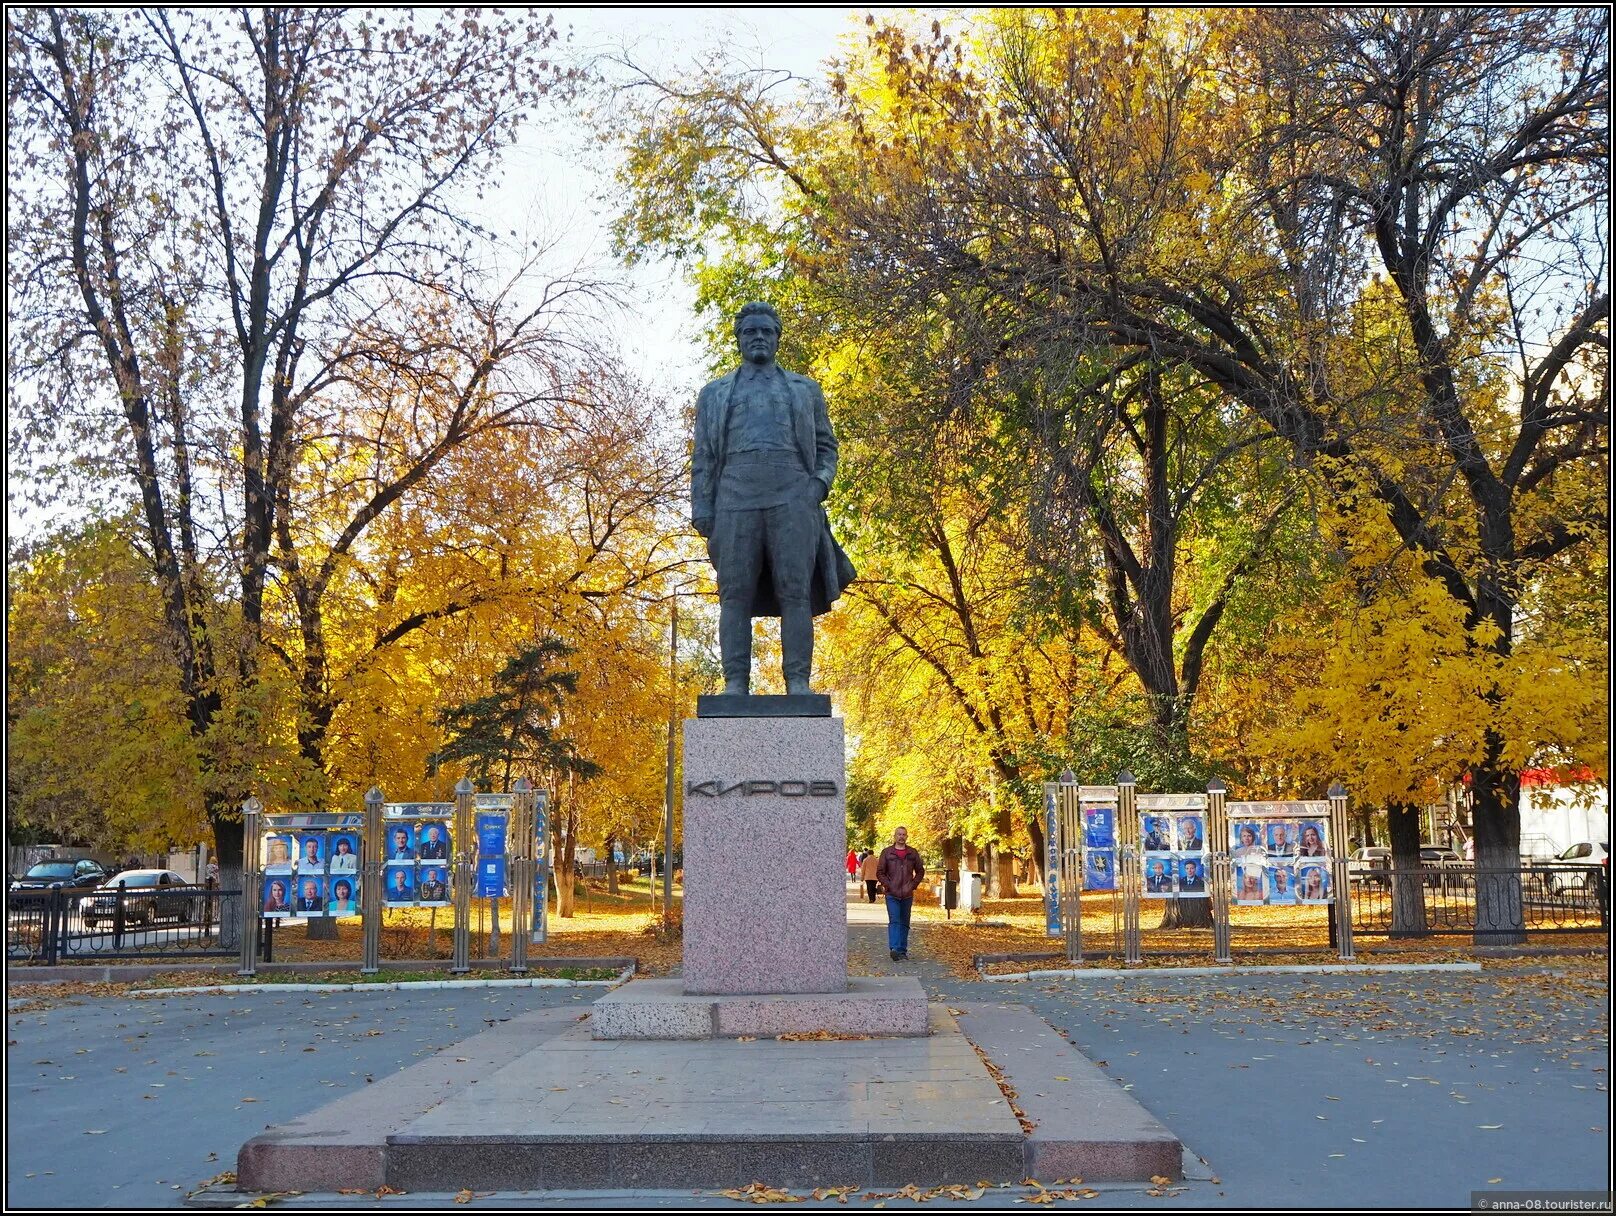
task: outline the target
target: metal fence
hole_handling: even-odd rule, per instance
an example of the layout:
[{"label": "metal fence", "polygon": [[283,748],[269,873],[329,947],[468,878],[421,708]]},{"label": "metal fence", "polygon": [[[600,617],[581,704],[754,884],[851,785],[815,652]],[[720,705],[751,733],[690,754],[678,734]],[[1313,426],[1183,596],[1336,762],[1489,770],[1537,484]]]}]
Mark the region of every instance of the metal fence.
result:
[{"label": "metal fence", "polygon": [[92,891],[42,890],[9,892],[6,899],[7,953],[8,961],[48,963],[132,958],[165,960],[225,956],[235,953],[221,944],[220,929],[225,907],[235,908],[242,892],[193,885],[143,889],[101,887]]},{"label": "metal fence", "polygon": [[1603,866],[1559,864],[1501,869],[1460,866],[1375,870],[1351,875],[1354,932],[1398,937],[1455,934],[1511,933],[1517,910],[1528,934],[1605,931],[1609,924],[1609,878]]}]

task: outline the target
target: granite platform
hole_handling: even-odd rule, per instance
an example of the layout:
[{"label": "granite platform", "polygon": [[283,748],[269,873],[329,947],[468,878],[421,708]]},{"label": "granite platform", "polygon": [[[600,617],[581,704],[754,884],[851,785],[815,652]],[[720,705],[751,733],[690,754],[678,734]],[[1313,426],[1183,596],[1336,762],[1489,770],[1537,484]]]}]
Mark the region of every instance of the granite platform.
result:
[{"label": "granite platform", "polygon": [[697,718],[719,717],[830,717],[831,703],[828,694],[746,695],[724,694],[699,695],[697,699]]},{"label": "granite platform", "polygon": [[688,1039],[762,1037],[817,1031],[878,1036],[920,1036],[928,1033],[927,998],[917,977],[850,977],[845,991],[822,993],[707,995],[686,993],[679,979],[638,978],[596,1001],[590,1024],[594,1039]]},{"label": "granite platform", "polygon": [[[1022,1006],[967,1006],[960,1017],[933,1003],[927,1036],[870,1040],[799,1041],[714,1039],[674,1042],[595,1039],[573,1010],[526,1014],[248,1142],[238,1155],[237,1186],[246,1193],[390,1188],[412,1192],[734,1187],[760,1179],[781,1187],[929,1185],[1072,1177],[1136,1181],[1181,1175],[1175,1143],[1131,1097]],[[1004,1069],[1035,1128],[1026,1133],[976,1049]]]}]

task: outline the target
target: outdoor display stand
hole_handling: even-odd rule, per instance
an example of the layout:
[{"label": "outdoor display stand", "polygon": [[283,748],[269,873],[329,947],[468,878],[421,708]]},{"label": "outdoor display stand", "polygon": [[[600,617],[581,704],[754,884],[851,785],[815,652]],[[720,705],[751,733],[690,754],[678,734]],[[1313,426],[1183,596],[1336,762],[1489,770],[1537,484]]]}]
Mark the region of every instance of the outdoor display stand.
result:
[{"label": "outdoor display stand", "polygon": [[1340,959],[1354,959],[1351,918],[1351,893],[1347,870],[1347,792],[1340,783],[1332,784],[1327,800],[1222,803],[1222,787],[1217,788],[1222,821],[1217,828],[1223,852],[1218,882],[1221,893],[1219,961],[1229,961],[1232,934],[1228,923],[1231,906],[1280,906],[1318,904],[1329,909]]},{"label": "outdoor display stand", "polygon": [[1213,779],[1205,793],[1138,794],[1131,773],[1119,773],[1116,786],[1081,786],[1070,771],[1044,786],[1046,850],[1046,934],[1063,938],[1067,961],[1083,961],[1082,892],[1110,891],[1115,927],[1120,900],[1123,958],[1128,964],[1142,961],[1141,900],[1207,898],[1211,906],[1213,956],[1215,962],[1232,963],[1231,908],[1244,905],[1326,906],[1340,959],[1353,959],[1350,896],[1345,856],[1347,792],[1339,783],[1332,785],[1327,800],[1227,803],[1224,783]]},{"label": "outdoor display stand", "polygon": [[373,974],[380,969],[380,932],[384,907],[452,907],[454,919],[453,973],[470,971],[470,913],[473,894],[495,900],[490,955],[498,955],[498,900],[510,894],[514,906],[510,969],[525,972],[529,943],[545,941],[545,840],[547,795],[523,778],[510,793],[476,793],[468,779],[458,783],[455,802],[386,803],[379,787],[366,792],[364,812],[266,813],[258,797],[243,803],[244,832],[242,938],[239,975],[256,974],[259,922],[285,916],[360,916],[362,920],[362,973]]},{"label": "outdoor display stand", "polygon": [[248,977],[256,973],[259,922],[297,915],[306,919],[357,915],[368,916],[369,900],[360,879],[367,814],[359,812],[266,812],[260,799],[252,797],[242,804],[244,825],[241,965],[237,973]]},{"label": "outdoor display stand", "polygon": [[1117,893],[1122,882],[1115,832],[1119,821],[1120,791],[1124,779],[1131,784],[1130,774],[1122,773],[1116,786],[1079,785],[1070,771],[1063,773],[1060,781],[1044,784],[1046,857],[1046,932],[1051,936],[1062,936],[1068,961],[1077,962],[1083,958],[1082,917],[1082,891],[1087,890],[1110,891],[1115,921]]}]

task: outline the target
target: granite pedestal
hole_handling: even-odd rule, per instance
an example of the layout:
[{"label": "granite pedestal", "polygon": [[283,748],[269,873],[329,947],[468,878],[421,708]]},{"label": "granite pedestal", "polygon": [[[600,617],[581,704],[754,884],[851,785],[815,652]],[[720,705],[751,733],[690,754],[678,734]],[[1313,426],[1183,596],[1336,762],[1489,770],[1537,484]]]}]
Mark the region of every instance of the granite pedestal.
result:
[{"label": "granite pedestal", "polygon": [[700,717],[684,722],[684,827],[683,988],[690,994],[834,993],[846,991],[845,836],[845,755],[842,719],[825,716],[802,717]]}]

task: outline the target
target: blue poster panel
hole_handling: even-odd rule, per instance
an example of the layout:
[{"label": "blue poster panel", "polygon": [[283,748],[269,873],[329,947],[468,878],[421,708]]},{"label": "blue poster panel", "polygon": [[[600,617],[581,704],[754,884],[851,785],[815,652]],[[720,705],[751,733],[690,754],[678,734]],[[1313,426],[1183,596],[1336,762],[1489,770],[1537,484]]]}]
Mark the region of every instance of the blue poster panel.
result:
[{"label": "blue poster panel", "polygon": [[449,902],[448,868],[445,863],[432,863],[422,862],[418,867],[416,896],[419,904],[423,906],[446,906]]},{"label": "blue poster panel", "polygon": [[325,878],[314,873],[300,872],[295,880],[296,896],[293,907],[294,915],[311,918],[325,916],[326,893]]},{"label": "blue poster panel", "polygon": [[415,867],[413,861],[406,862],[390,860],[386,867],[383,891],[384,902],[391,907],[412,906],[416,903],[415,890]]},{"label": "blue poster panel", "polygon": [[423,861],[438,861],[445,862],[449,859],[450,835],[447,823],[441,820],[423,820],[417,826],[417,857]]},{"label": "blue poster panel", "polygon": [[1043,883],[1046,909],[1046,936],[1057,937],[1063,934],[1059,901],[1059,885],[1057,877],[1060,872],[1060,862],[1058,832],[1058,783],[1044,783],[1045,832],[1046,852]]},{"label": "blue poster panel", "polygon": [[1116,817],[1115,807],[1103,805],[1092,805],[1083,807],[1085,831],[1085,845],[1091,848],[1112,849],[1116,847],[1115,837]]},{"label": "blue poster panel", "polygon": [[500,898],[506,895],[507,871],[507,859],[503,856],[492,857],[484,856],[479,859],[476,872],[477,880],[475,895],[479,898]]},{"label": "blue poster panel", "polygon": [[1116,891],[1115,850],[1108,848],[1090,848],[1085,851],[1085,889],[1092,891]]},{"label": "blue poster panel", "polygon": [[285,918],[291,915],[291,877],[287,874],[268,875],[263,881],[263,890],[261,906],[261,914],[265,917]]},{"label": "blue poster panel", "polygon": [[334,874],[330,880],[326,910],[327,916],[338,917],[351,917],[359,914],[358,896],[358,881],[356,876],[344,874]]},{"label": "blue poster panel", "polygon": [[416,859],[414,828],[414,824],[393,822],[386,826],[385,857],[387,864],[407,862],[413,863]]},{"label": "blue poster panel", "polygon": [[507,817],[504,813],[490,812],[479,812],[476,816],[476,832],[479,855],[484,859],[495,858],[502,858],[506,855]]},{"label": "blue poster panel", "polygon": [[329,872],[333,875],[357,875],[359,867],[359,838],[357,833],[349,832],[337,832],[330,835],[329,864]]}]

